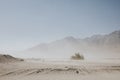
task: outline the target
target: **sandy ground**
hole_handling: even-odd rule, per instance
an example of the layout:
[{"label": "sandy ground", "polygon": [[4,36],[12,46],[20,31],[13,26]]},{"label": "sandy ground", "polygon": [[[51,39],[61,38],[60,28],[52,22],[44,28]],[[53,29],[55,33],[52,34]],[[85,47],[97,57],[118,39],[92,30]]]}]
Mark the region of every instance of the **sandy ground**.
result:
[{"label": "sandy ground", "polygon": [[5,63],[0,63],[0,80],[120,80],[120,63],[119,59],[118,61],[57,61],[39,60],[27,60],[23,62]]}]

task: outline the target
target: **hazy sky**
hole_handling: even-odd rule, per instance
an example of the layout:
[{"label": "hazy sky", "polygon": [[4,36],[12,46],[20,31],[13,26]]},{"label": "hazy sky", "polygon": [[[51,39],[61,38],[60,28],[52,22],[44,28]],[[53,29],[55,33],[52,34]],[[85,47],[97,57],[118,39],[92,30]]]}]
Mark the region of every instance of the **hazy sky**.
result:
[{"label": "hazy sky", "polygon": [[0,50],[19,50],[24,49],[43,42],[48,42],[63,38],[67,36],[73,36],[77,38],[82,38],[90,36],[96,34],[104,34],[109,33],[115,30],[120,30],[120,0],[0,0]]}]

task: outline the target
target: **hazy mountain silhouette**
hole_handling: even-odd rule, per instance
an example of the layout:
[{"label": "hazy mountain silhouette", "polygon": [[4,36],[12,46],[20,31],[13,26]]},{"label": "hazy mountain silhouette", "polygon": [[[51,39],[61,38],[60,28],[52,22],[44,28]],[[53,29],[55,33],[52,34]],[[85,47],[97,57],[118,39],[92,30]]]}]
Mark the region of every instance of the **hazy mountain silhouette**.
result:
[{"label": "hazy mountain silhouette", "polygon": [[115,31],[109,34],[103,35],[95,35],[87,38],[81,39],[77,39],[73,37],[67,37],[63,39],[54,41],[50,43],[48,43],[40,44],[29,49],[23,52],[26,54],[31,55],[34,57],[39,57],[43,58],[41,57],[49,58],[47,57],[54,58],[67,58],[69,57],[76,52],[79,52],[87,57],[97,57],[95,56],[108,58],[111,57],[120,57],[120,29],[119,31]]}]

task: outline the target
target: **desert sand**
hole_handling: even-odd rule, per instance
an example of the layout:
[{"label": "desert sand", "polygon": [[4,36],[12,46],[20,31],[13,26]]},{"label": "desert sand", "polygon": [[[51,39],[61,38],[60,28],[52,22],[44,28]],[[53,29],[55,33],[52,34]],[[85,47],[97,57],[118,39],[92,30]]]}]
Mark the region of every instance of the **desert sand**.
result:
[{"label": "desert sand", "polygon": [[118,60],[107,60],[99,61],[101,60],[92,61],[80,60],[82,61],[66,60],[46,60],[36,59],[38,60],[32,59],[25,59],[24,61],[18,62],[10,62],[0,63],[0,80],[120,80],[120,61]]}]

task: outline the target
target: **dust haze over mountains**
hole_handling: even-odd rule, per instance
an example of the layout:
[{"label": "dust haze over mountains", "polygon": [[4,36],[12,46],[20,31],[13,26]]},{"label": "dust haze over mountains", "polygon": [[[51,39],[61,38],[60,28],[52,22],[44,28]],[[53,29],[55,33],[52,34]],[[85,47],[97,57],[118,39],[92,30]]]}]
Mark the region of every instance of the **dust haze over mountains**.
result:
[{"label": "dust haze over mountains", "polygon": [[36,46],[30,48],[24,51],[22,51],[14,54],[17,54],[17,56],[31,58],[70,58],[70,56],[77,52],[79,52],[79,53],[84,55],[86,57],[84,58],[90,59],[107,58],[120,58],[120,30],[117,31],[115,31],[109,34],[103,35],[94,35],[90,37],[84,38],[85,39],[76,38],[72,37],[72,36],[64,38],[63,39],[54,41],[50,43],[43,43]]}]

